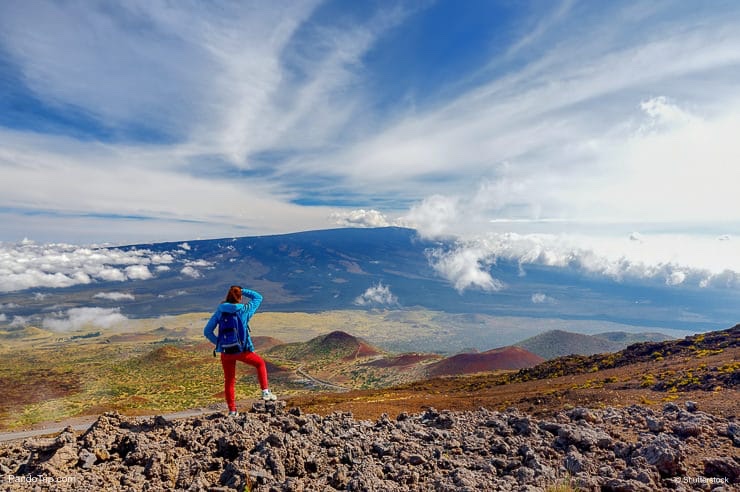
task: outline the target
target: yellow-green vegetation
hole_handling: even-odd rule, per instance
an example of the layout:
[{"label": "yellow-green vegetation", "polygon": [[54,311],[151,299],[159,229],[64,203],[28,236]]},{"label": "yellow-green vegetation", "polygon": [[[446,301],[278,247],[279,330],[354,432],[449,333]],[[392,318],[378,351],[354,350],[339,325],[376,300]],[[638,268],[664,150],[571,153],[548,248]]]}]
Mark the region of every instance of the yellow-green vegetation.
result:
[{"label": "yellow-green vegetation", "polygon": [[734,361],[732,362],[724,365],[718,368],[718,371],[722,374],[733,374],[739,371],[740,371],[740,361]]},{"label": "yellow-green vegetation", "polygon": [[557,483],[549,486],[546,489],[547,492],[578,492],[581,490],[575,486],[570,479],[565,479]]},{"label": "yellow-green vegetation", "polygon": [[723,349],[719,348],[721,349],[710,350],[712,349],[697,349],[695,350],[695,354],[697,358],[705,357],[722,353]]},{"label": "yellow-green vegetation", "polygon": [[706,334],[699,334],[694,336],[692,345],[689,347],[697,358],[705,357],[722,353],[725,350],[721,347],[717,348],[712,348],[702,347],[702,346],[706,340]]},{"label": "yellow-green vegetation", "polygon": [[644,388],[653,386],[656,382],[656,379],[654,375],[650,374],[646,374],[642,376],[642,380],[641,381],[640,386]]},{"label": "yellow-green vegetation", "polygon": [[[98,329],[68,333],[56,333],[32,327],[22,330],[25,336],[4,337],[0,355],[0,383],[3,388],[3,397],[0,401],[0,428],[9,429],[44,421],[53,421],[86,414],[94,414],[115,410],[130,414],[175,411],[222,401],[223,377],[219,360],[212,357],[212,348],[202,336],[202,330],[206,317],[202,313],[177,317],[130,321],[124,327],[102,331]],[[237,380],[237,398],[256,394],[258,389],[255,377],[243,370],[237,373],[243,377]]]},{"label": "yellow-green vegetation", "polygon": [[699,385],[700,381],[699,377],[695,374],[693,370],[687,370],[679,373],[676,377],[668,379],[668,378],[663,381],[665,388],[676,388],[679,390],[686,389],[690,386],[695,385]]},{"label": "yellow-green vegetation", "polygon": [[364,389],[372,389],[381,386],[386,386],[390,383],[394,382],[391,375],[376,371],[368,367],[362,367],[351,370],[349,375],[353,388]]},{"label": "yellow-green vegetation", "polygon": [[574,482],[573,477],[569,474],[564,477],[560,479],[555,483],[548,486],[545,490],[548,492],[578,492],[581,490]]},{"label": "yellow-green vegetation", "polygon": [[179,347],[171,345],[163,345],[142,356],[131,358],[113,365],[108,369],[110,376],[105,387],[98,388],[94,395],[102,397],[109,397],[111,405],[115,407],[121,406],[133,409],[173,410],[185,407],[193,407],[209,403],[221,387],[222,373],[220,365],[211,357],[195,350],[192,346]]},{"label": "yellow-green vegetation", "polygon": [[[57,333],[35,327],[0,332],[0,382],[5,390],[0,404],[0,428],[10,429],[25,425],[114,410],[130,414],[149,414],[187,409],[222,402],[223,380],[221,365],[211,354],[212,346],[203,338],[202,330],[211,313],[190,313],[184,315],[124,321],[120,326],[103,329],[92,325],[75,332]],[[437,312],[421,310],[400,312],[382,311],[337,311],[318,313],[258,313],[251,322],[253,337],[268,336],[287,343],[305,342],[338,329],[364,339],[371,334],[374,343],[408,343],[416,336],[429,341],[446,334],[451,326],[450,317]],[[408,380],[408,374],[395,368],[353,366],[351,361],[345,364],[339,362],[352,356],[340,345],[335,348],[311,353],[311,360],[302,359],[287,346],[285,354],[264,352],[267,361],[278,364],[285,370],[275,377],[271,374],[271,385],[283,395],[320,388],[293,380],[294,372],[302,367],[314,377],[335,380],[354,388],[374,388]],[[258,393],[257,381],[251,368],[238,366],[237,399],[248,398]],[[472,322],[461,317],[457,324]]]},{"label": "yellow-green vegetation", "polygon": [[603,357],[598,364],[599,369],[607,369],[615,367],[616,362],[618,358],[617,352],[616,353],[608,354]]},{"label": "yellow-green vegetation", "polygon": [[[109,344],[104,341],[87,341],[83,343],[63,343],[53,350],[27,349],[13,352],[12,357],[3,357],[1,363],[3,374],[2,383],[5,389],[5,397],[0,410],[1,427],[10,428],[42,421],[57,420],[83,414],[115,410],[133,413],[145,411],[169,411],[209,404],[218,400],[218,394],[223,388],[220,364],[207,352],[192,345],[175,346],[152,343]],[[242,383],[242,391],[248,388]]]},{"label": "yellow-green vegetation", "polygon": [[714,391],[727,385],[732,385],[732,379],[740,369],[740,362],[734,361],[718,366],[711,366],[706,363],[699,364],[692,368],[687,368],[676,370],[668,370],[651,374],[642,375],[640,387],[649,387],[658,391],[665,391],[672,394],[699,389],[710,391]]},{"label": "yellow-green vegetation", "polygon": [[574,385],[572,389],[600,389],[604,387],[606,380],[600,380],[588,379],[585,383],[578,385]]}]

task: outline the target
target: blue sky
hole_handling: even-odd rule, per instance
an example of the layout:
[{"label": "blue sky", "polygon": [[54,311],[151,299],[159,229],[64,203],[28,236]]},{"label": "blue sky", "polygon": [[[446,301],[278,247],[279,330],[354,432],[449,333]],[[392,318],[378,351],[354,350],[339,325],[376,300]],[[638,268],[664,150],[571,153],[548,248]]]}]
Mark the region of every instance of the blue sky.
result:
[{"label": "blue sky", "polygon": [[592,251],[601,259],[595,269],[625,256],[647,269],[679,264],[665,275],[670,284],[692,268],[719,274],[739,271],[740,183],[740,30],[740,5],[736,2],[479,1],[359,2],[280,1],[230,2],[56,2],[8,0],[0,3],[0,241],[129,243],[279,233],[352,225],[409,225],[428,235],[457,235],[475,247],[475,265],[492,254],[514,254],[512,244],[551,251],[550,262]]}]

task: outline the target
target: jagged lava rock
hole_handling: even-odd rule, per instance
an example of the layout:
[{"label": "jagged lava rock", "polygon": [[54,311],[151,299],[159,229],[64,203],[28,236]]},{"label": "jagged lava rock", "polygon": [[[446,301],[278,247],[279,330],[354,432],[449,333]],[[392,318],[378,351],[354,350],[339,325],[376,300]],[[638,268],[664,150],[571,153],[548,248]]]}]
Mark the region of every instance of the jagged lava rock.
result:
[{"label": "jagged lava rock", "polygon": [[[738,481],[738,458],[726,454],[733,446],[736,423],[695,410],[686,412],[673,405],[661,414],[647,407],[592,409],[578,408],[540,420],[511,408],[501,412],[484,409],[466,412],[452,412],[430,408],[420,414],[401,414],[394,419],[384,415],[376,421],[355,420],[351,413],[337,412],[324,416],[303,413],[298,407],[287,410],[278,402],[258,403],[251,412],[233,418],[219,413],[171,421],[161,418],[131,418],[112,413],[101,416],[84,434],[77,436],[68,430],[53,438],[7,443],[0,447],[0,471],[11,477],[66,477],[67,483],[37,484],[37,490],[198,491],[202,490],[303,491],[351,490],[416,491],[542,490],[566,483],[579,490],[691,490],[677,479],[692,473],[726,479],[730,485]],[[696,425],[702,430],[697,436],[676,431],[678,423]],[[701,469],[688,470],[687,456],[702,455]],[[4,490],[29,490],[28,484],[5,480]]]}]

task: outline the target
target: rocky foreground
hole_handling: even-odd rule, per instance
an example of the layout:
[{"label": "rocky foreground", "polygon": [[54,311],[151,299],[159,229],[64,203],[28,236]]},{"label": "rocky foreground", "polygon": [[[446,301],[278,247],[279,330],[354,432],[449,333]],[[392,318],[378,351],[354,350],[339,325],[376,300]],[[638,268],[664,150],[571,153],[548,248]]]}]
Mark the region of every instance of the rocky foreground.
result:
[{"label": "rocky foreground", "polygon": [[660,411],[638,406],[597,410],[577,408],[540,420],[513,409],[501,413],[484,409],[471,412],[428,411],[417,415],[402,414],[394,419],[383,417],[374,422],[354,419],[350,413],[335,413],[325,417],[273,405],[255,404],[253,412],[234,417],[217,414],[172,421],[160,417],[144,419],[105,413],[81,436],[67,429],[56,437],[3,444],[0,448],[0,471],[3,477],[1,490],[110,490],[133,491],[188,490],[315,491],[340,490],[374,491],[589,490],[624,491],[679,490],[735,490],[740,480],[740,424],[699,411],[695,403],[688,402],[680,407],[670,402]]}]

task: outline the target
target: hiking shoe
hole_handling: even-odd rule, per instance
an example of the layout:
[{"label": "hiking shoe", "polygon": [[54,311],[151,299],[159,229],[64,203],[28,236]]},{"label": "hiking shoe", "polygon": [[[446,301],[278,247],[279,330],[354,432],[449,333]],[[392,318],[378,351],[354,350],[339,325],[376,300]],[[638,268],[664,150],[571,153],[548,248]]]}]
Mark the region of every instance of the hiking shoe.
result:
[{"label": "hiking shoe", "polygon": [[277,400],[277,398],[275,394],[268,390],[262,392],[262,400],[267,401],[273,401]]},{"label": "hiking shoe", "polygon": [[234,410],[235,411],[229,411],[228,414],[229,417],[236,417],[238,416],[238,412]]}]

